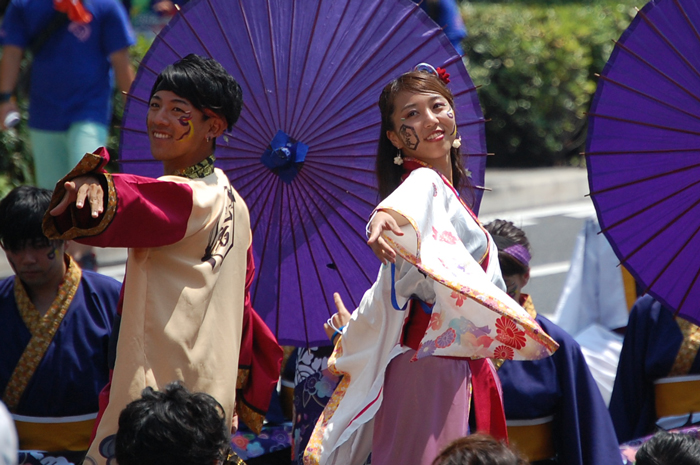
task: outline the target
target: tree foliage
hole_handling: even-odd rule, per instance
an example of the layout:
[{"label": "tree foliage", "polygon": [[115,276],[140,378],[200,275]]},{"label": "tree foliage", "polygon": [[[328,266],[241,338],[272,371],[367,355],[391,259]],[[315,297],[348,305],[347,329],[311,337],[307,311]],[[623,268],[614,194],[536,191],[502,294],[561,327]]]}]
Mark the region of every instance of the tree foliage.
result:
[{"label": "tree foliage", "polygon": [[580,163],[579,153],[584,149],[586,133],[586,112],[596,88],[595,73],[601,72],[618,38],[636,14],[630,0],[614,0],[603,3],[578,3],[544,4],[531,0],[524,3],[462,3],[462,12],[469,31],[465,44],[467,68],[476,85],[482,86],[479,94],[485,117],[491,121],[486,124],[487,148],[497,156],[489,158],[489,166],[545,166]]}]

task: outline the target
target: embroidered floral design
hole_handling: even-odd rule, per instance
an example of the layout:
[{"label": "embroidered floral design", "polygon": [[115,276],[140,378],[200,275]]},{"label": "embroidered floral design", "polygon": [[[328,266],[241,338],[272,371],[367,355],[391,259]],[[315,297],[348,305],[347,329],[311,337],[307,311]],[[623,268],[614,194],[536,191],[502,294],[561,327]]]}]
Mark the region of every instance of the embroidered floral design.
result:
[{"label": "embroidered floral design", "polygon": [[434,227],[432,227],[433,233],[433,238],[438,241],[447,243],[453,245],[457,243],[459,239],[453,234],[449,231],[438,232],[438,230]]},{"label": "embroidered floral design", "polygon": [[232,438],[232,442],[237,448],[245,450],[249,442],[249,439],[241,435],[237,435]]},{"label": "embroidered floral design", "polygon": [[417,354],[417,358],[422,358],[426,356],[432,355],[435,351],[436,350],[436,346],[435,341],[429,340],[431,341],[427,341],[420,346]]},{"label": "embroidered floral design", "polygon": [[509,360],[513,359],[514,353],[513,349],[509,347],[501,345],[501,346],[496,347],[494,350],[494,354],[495,358],[501,359],[505,359]]},{"label": "embroidered floral design", "polygon": [[451,296],[452,298],[456,300],[455,306],[460,307],[464,304],[465,298],[462,294],[455,291],[452,291]]},{"label": "embroidered floral design", "polygon": [[435,183],[432,184],[433,188],[433,197],[437,197],[438,194],[437,187],[435,184]]},{"label": "embroidered floral design", "polygon": [[319,398],[327,397],[331,396],[335,388],[335,383],[333,383],[327,378],[323,377],[323,378],[319,380],[316,384],[316,393]]},{"label": "embroidered floral design", "polygon": [[[518,330],[516,324],[512,320],[505,317],[501,317],[496,320],[496,324],[497,334],[496,339],[501,342],[510,346],[520,349],[525,346],[526,340],[524,331]],[[499,358],[506,358],[504,357],[496,357]]]},{"label": "embroidered floral design", "polygon": [[433,312],[431,315],[429,323],[428,328],[436,331],[440,329],[442,327],[443,321],[443,316],[441,313],[437,312]]},{"label": "embroidered floral design", "polygon": [[480,346],[485,348],[489,348],[494,339],[488,336],[484,335],[482,335],[476,339],[476,343],[473,345],[478,346]]},{"label": "embroidered floral design", "polygon": [[435,340],[435,344],[437,348],[445,348],[451,345],[455,342],[457,336],[455,330],[450,328],[443,333]]},{"label": "embroidered floral design", "polygon": [[455,330],[457,334],[461,335],[466,333],[469,329],[470,325],[475,326],[470,321],[463,317],[458,318],[454,318],[450,320],[449,327]]}]

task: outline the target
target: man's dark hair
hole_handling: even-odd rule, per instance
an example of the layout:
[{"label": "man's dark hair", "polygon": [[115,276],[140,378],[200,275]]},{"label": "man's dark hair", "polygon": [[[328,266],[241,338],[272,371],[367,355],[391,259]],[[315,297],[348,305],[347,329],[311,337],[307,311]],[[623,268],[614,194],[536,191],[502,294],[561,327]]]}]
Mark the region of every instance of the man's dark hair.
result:
[{"label": "man's dark hair", "polygon": [[158,90],[170,91],[186,99],[196,108],[201,111],[208,109],[225,119],[228,131],[235,124],[240,115],[243,103],[241,86],[216,60],[199,56],[195,54],[190,54],[180,60],[166,67],[158,76],[152,88],[149,100]]},{"label": "man's dark hair", "polygon": [[524,274],[529,270],[520,262],[507,253],[503,252],[507,248],[516,244],[522,245],[529,252],[531,251],[530,244],[524,231],[513,224],[512,222],[500,219],[497,219],[483,226],[491,235],[499,251],[499,260],[501,271],[503,276],[510,276]]},{"label": "man's dark hair", "polygon": [[482,433],[472,435],[457,439],[445,448],[434,460],[432,465],[527,465],[528,462],[506,444],[497,440],[490,436]]},{"label": "man's dark hair", "polygon": [[180,382],[168,384],[161,393],[148,387],[142,391],[142,398],[129,403],[121,413],[119,419],[119,426],[116,436],[116,460],[119,465],[152,465],[157,464],[180,465],[216,465],[217,461],[224,463],[231,451],[230,442],[230,427],[224,419],[224,409],[214,398],[205,393],[190,393]]},{"label": "man's dark hair", "polygon": [[45,245],[49,245],[49,241],[42,232],[42,223],[43,217],[50,204],[52,194],[50,190],[24,185],[13,189],[0,203],[0,240],[5,250],[21,250],[28,242],[37,245],[45,242]]},{"label": "man's dark hair", "polygon": [[679,465],[700,465],[700,441],[692,436],[680,433],[670,433],[663,431],[654,435],[653,437],[643,444],[636,454],[636,465],[664,465],[668,464]]}]

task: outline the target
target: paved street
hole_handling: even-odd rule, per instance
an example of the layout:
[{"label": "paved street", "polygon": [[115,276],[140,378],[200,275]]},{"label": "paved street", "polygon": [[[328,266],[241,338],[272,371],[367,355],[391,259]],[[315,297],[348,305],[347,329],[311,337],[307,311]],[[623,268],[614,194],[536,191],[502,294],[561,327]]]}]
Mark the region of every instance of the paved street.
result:
[{"label": "paved street", "polygon": [[592,202],[587,199],[582,201],[558,205],[485,215],[480,218],[484,224],[496,218],[509,220],[526,232],[532,248],[531,279],[524,291],[532,296],[534,305],[538,312],[548,316],[553,314],[563,287],[570,264],[570,260],[577,235],[583,226],[585,219],[595,214]]}]

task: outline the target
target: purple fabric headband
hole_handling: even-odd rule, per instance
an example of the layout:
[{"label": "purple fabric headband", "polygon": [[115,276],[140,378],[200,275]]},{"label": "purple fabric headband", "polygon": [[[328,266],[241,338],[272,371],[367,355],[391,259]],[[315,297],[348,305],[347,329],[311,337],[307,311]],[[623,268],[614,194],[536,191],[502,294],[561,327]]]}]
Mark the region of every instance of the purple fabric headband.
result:
[{"label": "purple fabric headband", "polygon": [[520,244],[514,244],[504,249],[503,252],[509,255],[525,266],[527,268],[529,268],[529,263],[531,256],[527,248]]}]

